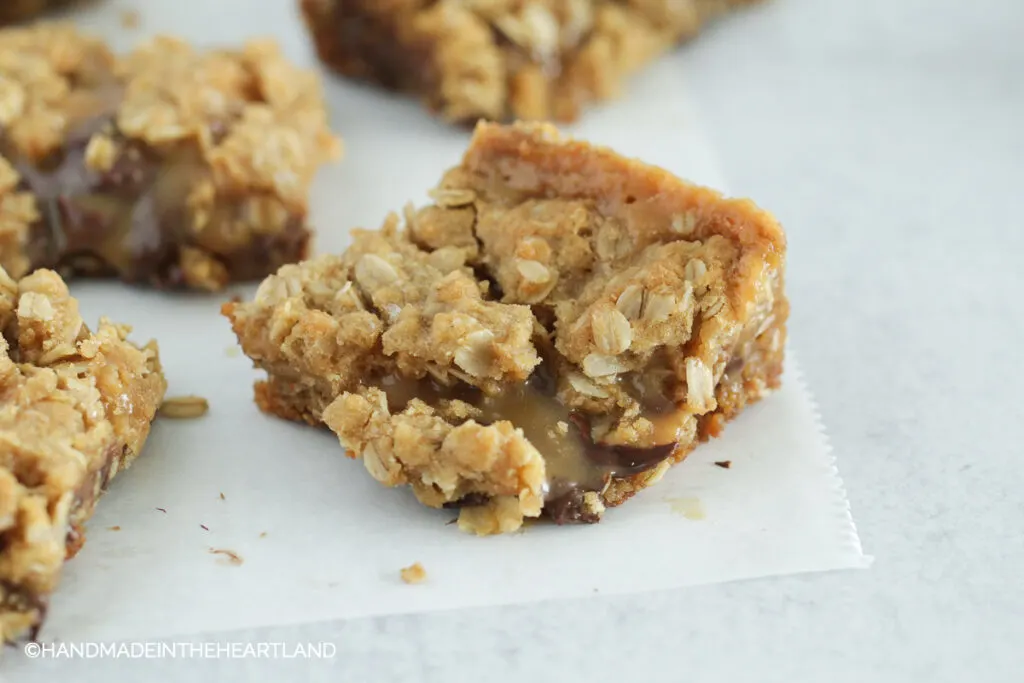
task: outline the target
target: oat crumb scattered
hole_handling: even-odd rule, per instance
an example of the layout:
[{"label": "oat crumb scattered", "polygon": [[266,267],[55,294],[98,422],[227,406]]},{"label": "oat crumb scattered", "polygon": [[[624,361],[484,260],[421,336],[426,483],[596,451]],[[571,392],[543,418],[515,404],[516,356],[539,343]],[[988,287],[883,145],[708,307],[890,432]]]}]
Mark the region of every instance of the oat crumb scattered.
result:
[{"label": "oat crumb scattered", "polygon": [[267,537],[268,533],[265,531],[264,531],[259,534],[259,538],[263,538]]},{"label": "oat crumb scattered", "polygon": [[703,520],[707,517],[701,499],[693,497],[683,497],[681,498],[668,498],[664,499],[670,504],[671,511],[678,514],[693,522]]},{"label": "oat crumb scattered", "polygon": [[410,566],[400,570],[401,580],[408,584],[416,584],[424,582],[427,577],[427,573],[421,564],[417,562]]},{"label": "oat crumb scattered", "polygon": [[233,551],[226,549],[210,548],[209,550],[210,554],[221,555],[225,557],[225,563],[235,566],[239,566],[243,564],[244,561],[242,557]]},{"label": "oat crumb scattered", "polygon": [[220,492],[219,497],[222,500],[226,500],[226,498],[223,492]]},{"label": "oat crumb scattered", "polygon": [[108,527],[108,530],[113,531],[120,531],[121,527],[119,525],[116,525]]},{"label": "oat crumb scattered", "polygon": [[209,409],[208,401],[204,398],[197,396],[190,395],[184,396],[167,398],[160,407],[159,413],[162,417],[174,419],[192,419],[200,417],[206,414]]},{"label": "oat crumb scattered", "polygon": [[732,464],[731,460],[725,460],[723,461],[714,461],[714,465],[724,469],[730,469]]},{"label": "oat crumb scattered", "polygon": [[123,9],[120,14],[120,19],[122,27],[128,29],[133,29],[138,27],[140,23],[140,15],[138,11],[133,9]]}]

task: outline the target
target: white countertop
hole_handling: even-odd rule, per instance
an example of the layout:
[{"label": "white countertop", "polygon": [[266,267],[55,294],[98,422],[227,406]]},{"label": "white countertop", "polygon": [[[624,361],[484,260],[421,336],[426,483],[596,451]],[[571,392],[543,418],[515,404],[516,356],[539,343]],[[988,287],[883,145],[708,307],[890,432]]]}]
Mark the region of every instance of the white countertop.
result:
[{"label": "white countertop", "polygon": [[788,287],[793,306],[791,337],[829,430],[866,552],[876,557],[872,569],[786,577],[647,594],[217,634],[214,641],[333,641],[338,655],[329,661],[287,660],[76,661],[73,669],[43,660],[17,680],[48,680],[58,669],[76,681],[194,680],[290,680],[301,673],[325,681],[751,681],[1020,681],[1024,659],[1024,427],[1022,342],[1024,338],[1024,225],[1010,204],[1024,187],[1024,3],[1019,0],[777,0],[719,25],[686,51],[689,76],[733,193],[751,196],[782,219],[790,239]]}]

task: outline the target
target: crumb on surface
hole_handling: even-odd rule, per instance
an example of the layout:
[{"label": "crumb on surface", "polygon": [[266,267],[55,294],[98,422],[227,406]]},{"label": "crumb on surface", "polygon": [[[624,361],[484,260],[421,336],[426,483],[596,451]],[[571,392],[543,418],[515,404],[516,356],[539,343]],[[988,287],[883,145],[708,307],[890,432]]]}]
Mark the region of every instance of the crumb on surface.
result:
[{"label": "crumb on surface", "polygon": [[140,23],[140,13],[135,9],[123,9],[120,14],[120,22],[122,27],[128,29],[133,29],[138,27]]},{"label": "crumb on surface", "polygon": [[206,414],[209,410],[209,405],[206,399],[198,396],[190,395],[185,396],[173,397],[165,399],[159,410],[159,416],[174,419],[192,419],[200,417]]},{"label": "crumb on surface", "polygon": [[269,532],[264,531],[259,534],[259,538],[263,538],[267,537],[268,533]]},{"label": "crumb on surface", "polygon": [[155,509],[162,512],[166,514],[167,512],[168,511],[164,508],[160,507],[156,507]]},{"label": "crumb on surface", "polygon": [[109,526],[108,529],[110,531],[120,531],[121,527],[119,525]]},{"label": "crumb on surface", "polygon": [[681,497],[679,498],[667,498],[665,499],[670,505],[672,512],[676,513],[692,521],[699,521],[707,518],[703,504],[699,498],[693,497]]},{"label": "crumb on surface", "polygon": [[209,527],[204,524],[200,524],[199,526],[203,529],[207,531],[209,531]]},{"label": "crumb on surface", "polygon": [[226,498],[223,492],[220,492],[219,496],[220,500],[226,500]]},{"label": "crumb on surface", "polygon": [[402,581],[408,584],[416,584],[424,582],[427,578],[427,574],[423,566],[418,562],[402,569],[401,568],[400,574]]},{"label": "crumb on surface", "polygon": [[732,464],[731,460],[726,460],[722,461],[715,461],[714,464],[718,467],[725,469],[730,469]]},{"label": "crumb on surface", "polygon": [[240,555],[233,551],[227,549],[211,548],[209,550],[210,554],[223,556],[224,560],[223,563],[235,566],[240,566],[244,561]]}]

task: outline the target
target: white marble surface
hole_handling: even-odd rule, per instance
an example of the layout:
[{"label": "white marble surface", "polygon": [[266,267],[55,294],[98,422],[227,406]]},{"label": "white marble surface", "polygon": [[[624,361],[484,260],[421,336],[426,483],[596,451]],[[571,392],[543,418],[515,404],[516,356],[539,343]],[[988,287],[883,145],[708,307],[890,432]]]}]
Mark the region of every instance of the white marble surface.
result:
[{"label": "white marble surface", "polygon": [[1024,225],[1010,204],[1024,185],[1024,7],[1020,0],[779,0],[719,26],[685,52],[684,62],[733,192],[752,196],[779,216],[790,234],[789,289],[793,304],[792,338],[829,428],[866,550],[877,558],[873,569],[752,581],[644,595],[315,625],[217,635],[215,640],[331,640],[339,651],[331,661],[76,661],[73,669],[43,661],[16,680],[50,680],[58,670],[77,681],[313,680],[348,681],[787,681],[1020,681],[1024,632],[1024,409],[1020,400],[1024,369],[1021,363]]}]

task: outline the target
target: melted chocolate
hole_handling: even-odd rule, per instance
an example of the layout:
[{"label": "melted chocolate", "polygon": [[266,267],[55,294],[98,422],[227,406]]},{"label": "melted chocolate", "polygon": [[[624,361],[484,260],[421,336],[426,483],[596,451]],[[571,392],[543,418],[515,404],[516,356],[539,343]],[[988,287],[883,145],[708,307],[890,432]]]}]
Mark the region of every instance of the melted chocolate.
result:
[{"label": "melted chocolate", "polygon": [[[638,447],[594,442],[592,435],[590,416],[570,410],[557,399],[557,382],[550,360],[539,365],[525,383],[512,386],[493,396],[460,382],[450,386],[442,385],[432,378],[410,380],[391,375],[380,378],[372,384],[386,393],[390,410],[401,411],[414,397],[436,407],[444,401],[458,399],[476,407],[480,411],[475,419],[483,425],[507,420],[519,428],[545,459],[547,476],[544,512],[558,523],[594,523],[600,516],[586,509],[583,502],[585,492],[601,492],[611,479],[631,476],[649,470],[671,456],[677,445],[675,441],[650,447]],[[454,509],[485,504],[490,497],[477,493],[472,493],[456,501],[445,503],[444,507]],[[566,431],[563,422],[567,422],[572,426]]]},{"label": "melted chocolate", "polygon": [[28,592],[25,588],[7,580],[0,580],[0,587],[5,595],[4,601],[0,604],[0,608],[11,608],[21,611],[35,611],[37,616],[29,632],[29,639],[34,642],[38,640],[38,635],[46,616],[48,609],[48,596]]},{"label": "melted chocolate", "polygon": [[729,361],[726,366],[723,374],[727,376],[735,376],[741,374],[745,366],[746,356],[738,353],[734,355]]},{"label": "melted chocolate", "polygon": [[589,418],[579,413],[573,413],[569,418],[584,446],[586,455],[594,464],[611,469],[612,476],[620,477],[633,475],[650,469],[669,457],[678,445],[674,442],[646,448],[598,443],[592,440]]},{"label": "melted chocolate", "polygon": [[[204,172],[194,150],[185,149],[176,156],[163,160],[140,144],[128,143],[109,169],[99,173],[85,163],[86,148],[93,134],[103,130],[115,130],[112,115],[108,113],[82,121],[71,131],[61,152],[37,166],[16,160],[22,188],[35,194],[41,218],[33,227],[26,250],[33,268],[51,268],[68,275],[113,275],[130,282],[142,282],[165,288],[182,288],[187,283],[180,265],[181,248],[193,244],[187,229],[186,193],[197,174]],[[310,236],[301,215],[292,215],[284,229],[273,235],[255,235],[242,247],[225,254],[216,254],[234,281],[261,278],[284,263],[295,261],[306,253]]]},{"label": "melted chocolate", "polygon": [[449,509],[459,509],[465,507],[475,507],[485,505],[491,498],[485,494],[477,492],[473,492],[457,500],[444,503],[442,508]]},{"label": "melted chocolate", "polygon": [[329,38],[324,38],[324,48],[337,54],[327,55],[328,59],[344,72],[363,77],[367,77],[385,87],[395,90],[430,92],[437,86],[433,63],[432,46],[425,44],[415,45],[401,44],[396,23],[392,18],[377,18],[373,10],[364,9],[354,2],[340,2],[334,4],[333,15],[335,34]]},{"label": "melted chocolate", "polygon": [[592,524],[600,521],[600,516],[588,510],[584,502],[585,489],[580,488],[572,488],[555,498],[547,500],[543,509],[546,514],[557,525],[571,524]]},{"label": "melted chocolate", "polygon": [[108,116],[87,120],[71,132],[61,155],[38,168],[23,162],[16,164],[25,188],[36,196],[41,216],[31,235],[27,253],[34,267],[46,267],[76,274],[117,275],[128,281],[150,281],[163,287],[184,284],[170,272],[169,266],[176,263],[180,243],[181,211],[158,211],[155,185],[159,176],[160,163],[139,146],[129,146],[108,171],[98,173],[85,164],[85,150],[91,135],[114,124]]}]

